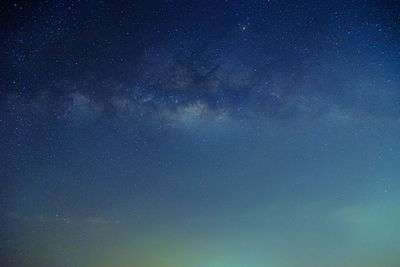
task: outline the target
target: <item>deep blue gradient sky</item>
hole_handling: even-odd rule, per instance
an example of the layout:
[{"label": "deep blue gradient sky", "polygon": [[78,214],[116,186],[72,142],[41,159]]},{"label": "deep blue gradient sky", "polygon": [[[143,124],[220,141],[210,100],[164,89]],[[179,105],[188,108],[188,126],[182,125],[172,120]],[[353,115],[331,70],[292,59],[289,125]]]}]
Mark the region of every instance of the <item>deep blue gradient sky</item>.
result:
[{"label": "deep blue gradient sky", "polygon": [[255,1],[161,1],[6,1],[0,7],[0,265],[11,266],[244,267],[343,266],[400,266],[400,87],[400,3],[396,1]]}]

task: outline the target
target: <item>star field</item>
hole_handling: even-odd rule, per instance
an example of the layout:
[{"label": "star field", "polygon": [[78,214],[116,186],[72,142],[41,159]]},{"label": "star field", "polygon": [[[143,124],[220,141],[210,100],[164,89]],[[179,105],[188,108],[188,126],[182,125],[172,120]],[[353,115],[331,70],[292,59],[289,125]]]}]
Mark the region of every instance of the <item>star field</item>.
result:
[{"label": "star field", "polygon": [[278,1],[172,1],[82,1],[55,0],[51,1],[6,1],[0,7],[0,266],[168,266],[181,267],[342,266],[396,266],[400,264],[398,242],[400,167],[400,4],[396,1]]}]

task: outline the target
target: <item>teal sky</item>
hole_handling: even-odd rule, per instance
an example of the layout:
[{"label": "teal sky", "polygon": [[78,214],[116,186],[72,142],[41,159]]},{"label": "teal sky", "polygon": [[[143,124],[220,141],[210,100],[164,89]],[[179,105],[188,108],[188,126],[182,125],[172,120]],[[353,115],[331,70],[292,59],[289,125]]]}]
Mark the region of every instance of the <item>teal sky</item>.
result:
[{"label": "teal sky", "polygon": [[[75,266],[216,266],[396,266],[400,260],[398,242],[400,237],[399,190],[399,159],[400,143],[395,137],[400,128],[397,121],[383,121],[368,117],[333,123],[326,118],[310,123],[265,125],[250,133],[232,126],[227,130],[224,126],[205,133],[194,131],[190,133],[185,129],[169,136],[170,144],[151,157],[151,162],[144,167],[139,164],[140,153],[105,165],[80,162],[81,158],[69,159],[74,167],[67,169],[57,164],[52,168],[49,162],[39,161],[24,167],[20,174],[28,184],[20,185],[21,190],[9,191],[9,207],[2,219],[6,225],[3,246],[7,245],[7,257],[17,259],[20,266]],[[115,148],[103,161],[107,162],[124,148]],[[87,147],[75,148],[74,152],[84,156]],[[90,145],[105,148],[103,144],[95,142]],[[65,152],[55,156],[66,160]],[[23,187],[35,188],[29,192],[23,191]],[[88,167],[83,172],[81,163]],[[70,179],[70,184],[59,182]]]}]

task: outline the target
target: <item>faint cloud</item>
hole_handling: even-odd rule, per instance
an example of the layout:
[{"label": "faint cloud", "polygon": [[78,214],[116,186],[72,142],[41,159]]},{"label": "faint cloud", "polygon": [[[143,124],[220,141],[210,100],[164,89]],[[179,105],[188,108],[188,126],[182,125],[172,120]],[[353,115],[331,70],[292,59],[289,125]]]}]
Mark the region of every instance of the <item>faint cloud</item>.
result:
[{"label": "faint cloud", "polygon": [[117,225],[122,222],[118,219],[111,219],[98,216],[94,216],[83,218],[77,218],[71,219],[73,218],[61,216],[57,214],[52,216],[46,216],[41,214],[33,215],[25,215],[19,212],[15,212],[11,211],[12,212],[6,212],[2,215],[6,218],[13,220],[29,223],[50,224],[48,223],[55,224],[63,224],[67,225],[72,224],[76,225],[80,224],[103,225],[108,225],[113,224]]},{"label": "faint cloud", "polygon": [[332,212],[332,218],[338,223],[350,227],[352,232],[368,236],[373,241],[387,239],[391,239],[395,236],[400,236],[400,233],[397,226],[400,224],[400,216],[398,212],[398,205],[390,203],[367,203],[365,204],[354,204],[343,207]]}]

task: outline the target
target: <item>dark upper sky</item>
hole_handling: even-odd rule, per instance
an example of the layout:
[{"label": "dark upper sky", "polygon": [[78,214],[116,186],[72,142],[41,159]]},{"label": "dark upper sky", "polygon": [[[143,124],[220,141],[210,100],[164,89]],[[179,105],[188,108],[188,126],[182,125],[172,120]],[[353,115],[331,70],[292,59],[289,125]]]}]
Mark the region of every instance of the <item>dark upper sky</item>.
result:
[{"label": "dark upper sky", "polygon": [[[73,111],[78,105],[92,115],[113,117],[129,111],[140,120],[142,112],[149,114],[165,109],[174,113],[177,109],[198,103],[217,113],[224,111],[235,117],[246,118],[256,116],[283,119],[319,116],[336,107],[357,112],[365,112],[391,117],[399,116],[399,46],[398,3],[394,1],[329,1],[325,3],[318,1],[145,1],[141,2],[131,1],[41,1],[30,3],[11,1],[2,6],[1,57],[2,107],[12,114],[10,120],[25,112],[38,119],[38,113],[48,120],[74,117]],[[38,110],[33,110],[32,105],[39,105]],[[84,101],[91,101],[86,107]]]},{"label": "dark upper sky", "polygon": [[[384,255],[393,265],[400,262],[395,253],[387,255],[378,251],[396,251],[389,236],[400,237],[399,232],[388,226],[400,221],[393,205],[372,197],[398,188],[399,169],[400,79],[400,3],[396,1],[282,1],[276,0],[254,1],[114,1],[7,1],[0,5],[0,220],[5,238],[1,243],[1,261],[14,266],[99,266],[92,254],[121,255],[119,260],[109,257],[109,266],[173,266],[194,267],[200,264],[214,266],[265,266],[265,259],[236,244],[243,238],[261,250],[278,251],[271,266],[294,266],[293,262],[310,266],[306,254],[316,248],[322,266],[335,263],[320,244],[348,242],[348,251],[355,251],[364,236],[374,236],[371,245],[352,258],[343,251],[334,252],[340,266],[366,266],[359,255],[373,255],[369,262],[382,266]],[[307,239],[313,231],[303,225],[302,216],[291,218],[291,214],[308,213],[314,227],[325,233],[313,243]],[[280,252],[306,246],[303,256],[284,259]],[[343,242],[348,223],[366,231]],[[139,249],[135,242],[124,236],[141,233],[139,240],[147,245]],[[126,255],[153,252],[157,257],[143,257],[135,261]],[[214,249],[218,255],[239,255],[222,259],[206,249],[211,244],[218,244]],[[115,247],[99,248],[92,244],[107,244],[112,240]],[[278,247],[270,247],[262,243],[270,237]],[[183,247],[190,247],[187,257],[178,252]],[[50,253],[44,247],[63,244]],[[163,254],[174,255],[174,260],[164,261]],[[103,228],[92,234],[88,226]],[[369,214],[384,218],[384,222],[374,220]],[[262,232],[266,224],[274,233]],[[282,222],[293,221],[292,229]],[[400,201],[394,194],[391,204]],[[227,233],[223,225],[238,235]],[[265,223],[267,216],[276,219]],[[376,228],[388,230],[382,234]],[[81,244],[75,252],[75,242]]]}]

